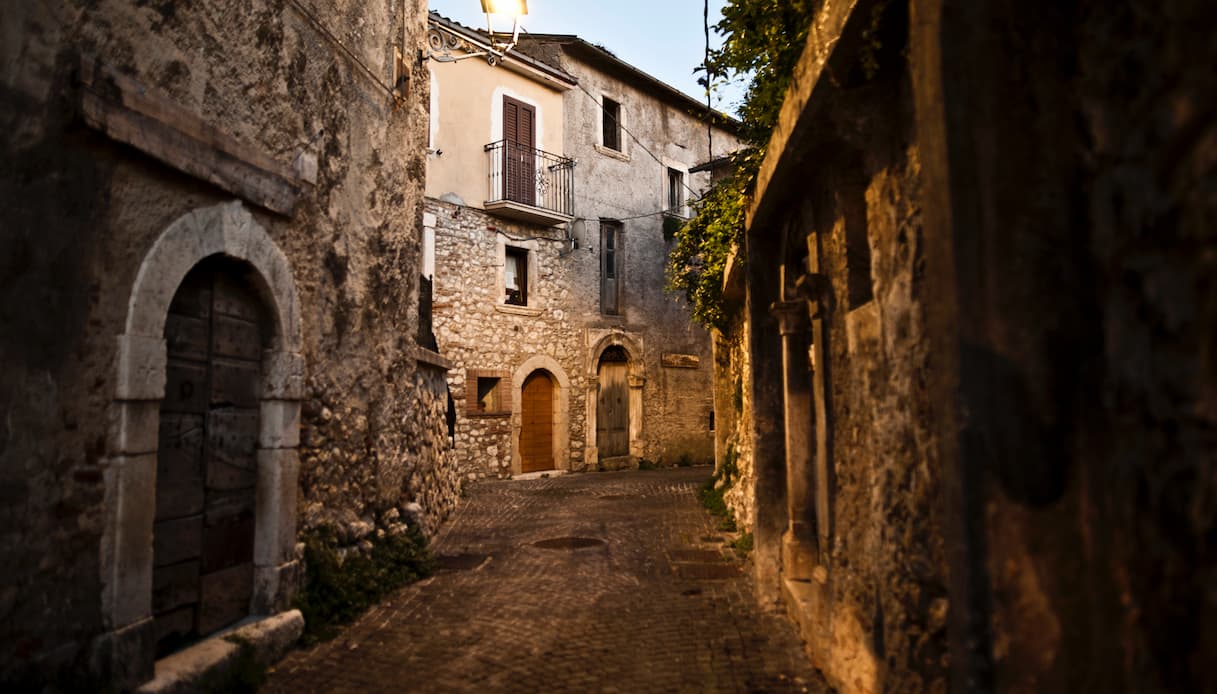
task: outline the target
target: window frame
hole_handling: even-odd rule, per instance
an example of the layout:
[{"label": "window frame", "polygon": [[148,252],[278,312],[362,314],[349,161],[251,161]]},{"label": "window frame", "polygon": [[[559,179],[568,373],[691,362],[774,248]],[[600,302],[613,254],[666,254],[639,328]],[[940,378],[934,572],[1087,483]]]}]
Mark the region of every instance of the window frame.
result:
[{"label": "window frame", "polygon": [[[623,130],[621,121],[622,105],[620,101],[607,95],[602,95],[600,109],[601,113],[600,144],[606,149],[624,155],[624,148],[622,134]],[[611,131],[613,136],[613,144],[608,141],[610,118],[613,126]],[[609,109],[610,103],[613,108]]]},{"label": "window frame", "polygon": [[602,315],[615,316],[621,315],[623,272],[624,263],[622,255],[623,250],[624,225],[620,220],[600,219],[600,311]]},{"label": "window frame", "polygon": [[[465,384],[465,415],[473,417],[485,417],[511,415],[513,404],[511,397],[511,373],[503,370],[467,369]],[[492,399],[494,407],[486,407],[482,401],[482,382],[487,382],[490,389],[488,394]]]},{"label": "window frame", "polygon": [[[503,305],[522,307],[528,307],[531,294],[529,283],[530,275],[531,251],[527,248],[509,245],[504,245],[504,271],[500,297]],[[511,294],[512,290],[508,283],[509,275],[507,269],[513,258],[515,262],[516,273],[515,271],[518,297],[513,302]]]}]

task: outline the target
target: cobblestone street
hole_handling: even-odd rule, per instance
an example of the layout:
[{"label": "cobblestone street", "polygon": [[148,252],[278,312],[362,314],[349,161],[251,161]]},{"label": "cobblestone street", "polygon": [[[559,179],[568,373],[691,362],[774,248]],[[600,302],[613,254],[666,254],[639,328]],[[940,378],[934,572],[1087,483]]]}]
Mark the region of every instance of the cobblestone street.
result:
[{"label": "cobblestone street", "polygon": [[475,485],[431,545],[443,568],[433,577],[398,591],[330,642],[291,654],[272,671],[265,691],[658,691],[828,691],[804,655],[793,629],[781,616],[758,611],[747,576],[695,495],[710,469],[704,468],[589,474]]}]

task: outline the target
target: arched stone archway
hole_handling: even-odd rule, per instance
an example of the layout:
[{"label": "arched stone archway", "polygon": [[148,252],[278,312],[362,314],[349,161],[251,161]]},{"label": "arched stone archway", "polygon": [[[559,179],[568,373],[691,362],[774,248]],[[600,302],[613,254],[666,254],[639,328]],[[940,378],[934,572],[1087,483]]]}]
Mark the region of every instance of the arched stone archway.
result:
[{"label": "arched stone archway", "polygon": [[513,397],[511,427],[511,459],[512,475],[522,474],[522,459],[520,451],[521,435],[523,426],[522,393],[525,382],[529,376],[538,371],[546,371],[554,380],[553,405],[553,452],[555,469],[565,471],[570,469],[569,411],[570,383],[565,371],[553,358],[543,355],[535,355],[524,361],[513,373],[512,386]]},{"label": "arched stone archway", "polygon": [[586,362],[588,370],[587,378],[585,442],[584,459],[589,469],[597,469],[601,463],[597,430],[600,382],[599,369],[602,358],[607,350],[622,350],[627,358],[628,410],[628,454],[629,464],[634,465],[644,456],[645,442],[643,438],[643,391],[646,381],[646,373],[643,347],[639,339],[620,330],[610,330],[598,335],[592,333]]},{"label": "arched stone archway", "polygon": [[271,321],[269,347],[263,354],[258,396],[258,428],[252,615],[267,615],[286,609],[296,586],[297,567],[294,559],[298,432],[303,383],[302,337],[298,300],[290,266],[284,254],[240,202],[232,202],[194,210],[175,221],[156,240],[142,262],[131,291],[123,334],[117,336],[114,397],[110,405],[105,470],[105,517],[100,559],[103,621],[107,631],[98,641],[93,655],[99,667],[113,673],[115,681],[139,683],[151,677],[156,641],[152,616],[152,545],[156,498],[156,481],[160,404],[165,395],[167,356],[164,328],[169,305],[187,273],[201,261],[217,255],[247,263]]}]

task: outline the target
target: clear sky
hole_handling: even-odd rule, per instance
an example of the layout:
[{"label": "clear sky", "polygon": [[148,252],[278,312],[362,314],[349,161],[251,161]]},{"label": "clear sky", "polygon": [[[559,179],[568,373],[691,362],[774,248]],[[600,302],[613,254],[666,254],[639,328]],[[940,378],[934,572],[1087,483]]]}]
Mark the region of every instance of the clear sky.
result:
[{"label": "clear sky", "polygon": [[[540,33],[574,34],[592,43],[601,45],[622,60],[702,101],[706,98],[703,88],[697,84],[693,69],[704,60],[703,0],[527,0],[529,14],[522,18],[521,25],[525,30]],[[486,17],[481,11],[481,0],[429,0],[430,9],[470,27],[486,29]],[[716,108],[731,113],[735,112],[740,93],[738,89],[724,89],[716,92],[713,103]],[[710,0],[710,24],[716,23],[726,0]],[[494,30],[499,31],[510,30],[510,23],[498,18]],[[716,45],[721,41],[711,27],[711,42]]]}]

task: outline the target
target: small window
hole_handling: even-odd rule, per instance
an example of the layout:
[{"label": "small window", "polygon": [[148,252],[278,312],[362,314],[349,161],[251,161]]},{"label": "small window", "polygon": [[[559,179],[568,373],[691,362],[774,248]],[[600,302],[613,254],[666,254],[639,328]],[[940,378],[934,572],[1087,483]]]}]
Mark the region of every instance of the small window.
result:
[{"label": "small window", "polygon": [[510,401],[506,392],[507,385],[506,374],[502,371],[468,370],[466,378],[466,409],[469,415],[490,415],[510,413]]},{"label": "small window", "polygon": [[603,146],[609,149],[622,151],[620,132],[620,104],[606,97],[603,100],[602,114],[603,118],[602,126],[603,140]]},{"label": "small window", "polygon": [[505,247],[505,267],[504,276],[505,292],[504,303],[509,305],[528,306],[528,253],[527,249],[512,247]]},{"label": "small window", "polygon": [[478,377],[476,382],[477,394],[477,410],[481,412],[496,412],[502,410],[499,396],[499,386],[502,379],[493,377]]},{"label": "small window", "polygon": [[684,175],[682,171],[672,168],[668,168],[668,211],[675,214],[683,214],[684,200]]},{"label": "small window", "polygon": [[622,227],[621,222],[609,220],[601,220],[601,310],[604,314],[615,315],[620,313],[620,291]]}]

